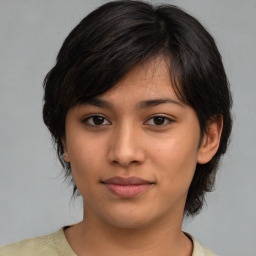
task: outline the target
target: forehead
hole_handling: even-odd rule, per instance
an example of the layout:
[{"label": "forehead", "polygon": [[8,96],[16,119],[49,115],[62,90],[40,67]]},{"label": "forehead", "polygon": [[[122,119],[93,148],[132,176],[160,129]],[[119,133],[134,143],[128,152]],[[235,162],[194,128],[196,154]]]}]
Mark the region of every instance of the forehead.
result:
[{"label": "forehead", "polygon": [[130,70],[122,79],[105,93],[99,96],[99,98],[106,99],[110,101],[120,100],[121,101],[127,101],[127,97],[129,97],[131,101],[138,100],[146,100],[149,98],[162,98],[171,97],[172,99],[180,102],[173,89],[171,82],[170,74],[169,69],[169,65],[168,61],[162,58],[156,58],[141,64],[137,65]]}]

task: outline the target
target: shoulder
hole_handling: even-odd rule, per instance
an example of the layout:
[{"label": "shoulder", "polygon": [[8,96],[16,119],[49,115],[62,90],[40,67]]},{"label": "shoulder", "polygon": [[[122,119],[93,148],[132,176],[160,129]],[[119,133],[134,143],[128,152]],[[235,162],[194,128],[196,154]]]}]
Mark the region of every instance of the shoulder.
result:
[{"label": "shoulder", "polygon": [[45,255],[49,254],[50,255],[56,256],[59,254],[55,253],[56,251],[56,247],[52,238],[52,235],[48,235],[46,236],[42,236],[34,238],[28,239],[26,239],[22,241],[17,243],[13,243],[2,247],[0,247],[0,256],[7,256],[11,255],[15,256],[16,255],[23,256],[38,255]]},{"label": "shoulder", "polygon": [[[0,256],[35,256],[33,255],[42,256],[62,256],[68,255],[72,256],[75,255],[65,238],[64,232],[61,228],[60,230],[56,232],[49,235],[37,237],[36,238],[26,239],[20,242],[7,245],[0,247]],[[61,253],[65,250],[65,254]]]},{"label": "shoulder", "polygon": [[192,256],[217,256],[214,252],[207,248],[201,245],[198,240],[194,237],[187,233],[186,232],[187,236],[189,236],[193,242],[193,252]]}]

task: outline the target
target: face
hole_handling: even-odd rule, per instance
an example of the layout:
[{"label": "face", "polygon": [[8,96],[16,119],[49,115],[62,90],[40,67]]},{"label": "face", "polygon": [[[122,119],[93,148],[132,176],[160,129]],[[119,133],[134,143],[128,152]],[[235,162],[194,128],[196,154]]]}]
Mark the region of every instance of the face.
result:
[{"label": "face", "polygon": [[182,220],[187,192],[195,171],[199,153],[200,129],[198,119],[194,110],[190,107],[181,103],[172,89],[166,63],[162,61],[155,60],[134,68],[119,82],[107,92],[90,101],[70,109],[67,114],[66,121],[66,128],[65,149],[67,153],[65,160],[70,162],[73,176],[78,189],[84,200],[85,217],[95,219],[116,227],[135,228],[151,224],[161,220],[170,223],[170,220]]}]

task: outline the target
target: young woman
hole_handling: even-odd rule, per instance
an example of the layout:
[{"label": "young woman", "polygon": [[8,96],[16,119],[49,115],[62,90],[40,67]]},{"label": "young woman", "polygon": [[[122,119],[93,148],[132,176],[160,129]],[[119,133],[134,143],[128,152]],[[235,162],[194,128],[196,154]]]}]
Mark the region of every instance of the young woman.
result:
[{"label": "young woman", "polygon": [[56,64],[45,78],[44,86],[45,92],[43,113],[44,121],[56,142],[58,155],[67,175],[72,177],[74,185],[74,194],[79,194],[83,197],[84,207],[84,219],[76,225],[65,227],[50,235],[27,240],[0,248],[0,255],[57,255],[61,256],[120,255],[124,256],[129,255],[149,256],[154,255],[209,256],[215,254],[199,244],[197,240],[189,234],[184,233],[181,228],[184,216],[194,215],[200,212],[203,205],[205,192],[211,191],[220,158],[226,151],[232,124],[230,115],[231,99],[228,83],[219,52],[212,37],[197,20],[176,7],[169,5],[155,7],[147,3],[136,1],[116,1],[105,4],[84,18],[67,37],[58,55]]}]

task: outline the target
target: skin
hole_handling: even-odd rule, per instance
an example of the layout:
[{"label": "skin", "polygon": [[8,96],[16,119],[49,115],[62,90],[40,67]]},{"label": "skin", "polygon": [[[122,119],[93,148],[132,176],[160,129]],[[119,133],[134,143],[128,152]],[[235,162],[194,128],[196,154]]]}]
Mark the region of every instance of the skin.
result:
[{"label": "skin", "polygon": [[[75,183],[84,200],[84,220],[64,231],[69,243],[77,255],[148,255],[192,255],[193,246],[191,241],[181,230],[185,203],[188,189],[193,177],[197,163],[206,163],[213,157],[218,148],[222,126],[222,120],[213,122],[204,136],[200,146],[200,129],[198,119],[194,110],[190,107],[180,102],[172,88],[166,62],[158,58],[132,68],[126,76],[107,92],[97,97],[97,101],[104,101],[101,107],[94,104],[85,104],[73,107],[68,111],[66,119],[66,136],[63,142],[66,152],[64,156],[65,161],[70,162]],[[131,198],[123,198],[113,194],[100,182],[114,176],[119,176],[123,177],[136,176],[153,183],[148,190]],[[149,104],[153,100],[158,100],[157,104]],[[92,115],[100,116],[93,119]]]}]

